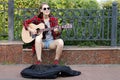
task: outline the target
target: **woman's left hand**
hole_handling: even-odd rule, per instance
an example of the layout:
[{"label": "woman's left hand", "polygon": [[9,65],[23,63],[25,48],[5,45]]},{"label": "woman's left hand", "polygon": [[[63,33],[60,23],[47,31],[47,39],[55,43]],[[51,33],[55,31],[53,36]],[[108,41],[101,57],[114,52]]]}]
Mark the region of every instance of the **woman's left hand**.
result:
[{"label": "woman's left hand", "polygon": [[58,32],[59,30],[60,29],[56,28],[55,27],[54,32]]},{"label": "woman's left hand", "polygon": [[54,31],[56,34],[59,33],[59,29],[57,28],[55,28]]}]

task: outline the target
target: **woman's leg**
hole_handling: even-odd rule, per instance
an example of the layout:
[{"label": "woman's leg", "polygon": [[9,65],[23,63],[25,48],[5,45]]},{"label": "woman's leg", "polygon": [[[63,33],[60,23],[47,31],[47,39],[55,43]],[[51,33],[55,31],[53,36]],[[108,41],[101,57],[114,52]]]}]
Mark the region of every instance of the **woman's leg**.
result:
[{"label": "woman's leg", "polygon": [[56,51],[55,60],[59,60],[62,53],[63,47],[64,47],[64,43],[62,39],[57,39],[55,40],[50,44],[49,48],[52,49],[56,49]]},{"label": "woman's leg", "polygon": [[44,42],[43,44],[41,36],[37,36],[35,40],[35,51],[36,49],[37,60],[41,62],[42,61],[41,57],[42,49],[44,46]]}]

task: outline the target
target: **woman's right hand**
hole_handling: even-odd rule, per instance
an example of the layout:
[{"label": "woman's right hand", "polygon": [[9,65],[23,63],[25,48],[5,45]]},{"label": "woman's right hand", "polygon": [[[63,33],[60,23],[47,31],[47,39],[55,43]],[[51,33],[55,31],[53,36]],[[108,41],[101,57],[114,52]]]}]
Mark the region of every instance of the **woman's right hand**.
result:
[{"label": "woman's right hand", "polygon": [[28,31],[29,31],[33,34],[37,34],[37,30],[33,29],[29,27],[28,26]]},{"label": "woman's right hand", "polygon": [[37,34],[37,31],[33,29],[32,29],[31,33],[33,34]]}]

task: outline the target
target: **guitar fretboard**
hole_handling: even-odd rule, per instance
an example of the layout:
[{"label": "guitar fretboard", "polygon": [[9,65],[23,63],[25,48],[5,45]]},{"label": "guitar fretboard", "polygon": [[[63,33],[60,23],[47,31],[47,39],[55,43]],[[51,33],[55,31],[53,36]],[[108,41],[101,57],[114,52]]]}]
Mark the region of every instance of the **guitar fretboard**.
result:
[{"label": "guitar fretboard", "polygon": [[70,23],[69,25],[59,26],[49,28],[41,29],[41,31],[47,31],[52,30],[56,28],[72,28],[72,25]]}]

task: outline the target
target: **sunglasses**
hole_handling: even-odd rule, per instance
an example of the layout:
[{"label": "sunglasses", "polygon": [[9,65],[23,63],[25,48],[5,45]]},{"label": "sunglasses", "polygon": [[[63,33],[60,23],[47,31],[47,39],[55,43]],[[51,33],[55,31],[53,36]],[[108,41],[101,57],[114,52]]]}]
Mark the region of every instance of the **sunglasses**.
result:
[{"label": "sunglasses", "polygon": [[50,8],[48,6],[47,8],[43,8],[43,10],[48,10],[46,9],[50,10]]}]

